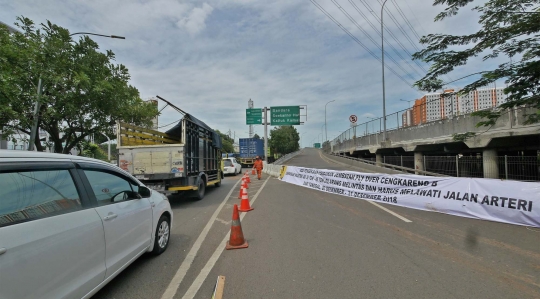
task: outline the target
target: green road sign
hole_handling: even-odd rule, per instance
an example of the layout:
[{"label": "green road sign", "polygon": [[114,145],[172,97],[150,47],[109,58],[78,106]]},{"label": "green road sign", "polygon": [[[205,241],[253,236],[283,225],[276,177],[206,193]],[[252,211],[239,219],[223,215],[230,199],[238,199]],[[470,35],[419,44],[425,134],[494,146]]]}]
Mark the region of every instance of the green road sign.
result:
[{"label": "green road sign", "polygon": [[270,121],[270,125],[274,126],[291,125],[300,125],[300,106],[280,106],[278,107],[270,107],[270,115],[271,113]]},{"label": "green road sign", "polygon": [[255,108],[251,109],[246,109],[246,124],[249,125],[258,124],[262,124],[262,109],[260,108]]},{"label": "green road sign", "polygon": [[321,148],[321,144],[319,143],[314,143],[314,148]]}]

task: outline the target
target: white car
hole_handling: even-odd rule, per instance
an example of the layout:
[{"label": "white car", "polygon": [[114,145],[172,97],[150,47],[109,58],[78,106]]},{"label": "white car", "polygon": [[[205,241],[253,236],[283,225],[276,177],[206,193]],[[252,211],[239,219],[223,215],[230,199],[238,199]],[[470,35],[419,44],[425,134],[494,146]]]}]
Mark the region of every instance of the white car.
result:
[{"label": "white car", "polygon": [[168,245],[173,216],[169,202],[165,196],[148,188],[128,173],[113,165],[94,159],[68,155],[8,150],[0,151],[0,299],[38,298],[89,298],[141,255],[148,252],[158,255],[165,251]]},{"label": "white car", "polygon": [[242,168],[241,164],[238,163],[235,158],[225,158],[223,159],[224,165],[224,174],[232,174],[236,176],[238,174],[242,172]]}]

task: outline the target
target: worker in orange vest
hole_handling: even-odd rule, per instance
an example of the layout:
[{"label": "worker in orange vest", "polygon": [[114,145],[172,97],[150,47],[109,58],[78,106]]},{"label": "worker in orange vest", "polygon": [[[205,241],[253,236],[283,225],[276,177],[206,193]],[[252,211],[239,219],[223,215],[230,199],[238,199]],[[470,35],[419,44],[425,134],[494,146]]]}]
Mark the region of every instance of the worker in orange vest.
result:
[{"label": "worker in orange vest", "polygon": [[253,166],[253,169],[256,169],[258,178],[259,181],[261,178],[261,176],[263,168],[263,163],[262,159],[258,156],[257,156]]}]

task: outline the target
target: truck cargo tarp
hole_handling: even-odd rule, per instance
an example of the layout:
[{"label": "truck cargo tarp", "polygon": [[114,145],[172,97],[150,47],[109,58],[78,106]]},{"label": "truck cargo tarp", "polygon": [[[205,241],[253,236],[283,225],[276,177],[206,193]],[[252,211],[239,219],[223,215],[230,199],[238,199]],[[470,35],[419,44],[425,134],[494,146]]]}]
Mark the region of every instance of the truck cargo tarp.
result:
[{"label": "truck cargo tarp", "polygon": [[[190,120],[197,125],[206,129],[212,132],[212,146],[218,148],[222,149],[222,143],[221,136],[212,129],[202,121],[189,114],[185,114],[184,118],[186,118]],[[179,137],[181,137],[182,129],[182,121],[179,121],[176,125],[164,133],[171,135]]]}]

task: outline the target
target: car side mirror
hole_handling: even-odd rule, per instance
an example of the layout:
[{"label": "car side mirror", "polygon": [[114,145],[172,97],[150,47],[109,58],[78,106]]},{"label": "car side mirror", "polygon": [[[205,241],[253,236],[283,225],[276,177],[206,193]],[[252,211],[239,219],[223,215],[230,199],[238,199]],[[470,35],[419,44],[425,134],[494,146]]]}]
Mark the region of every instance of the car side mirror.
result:
[{"label": "car side mirror", "polygon": [[139,188],[138,192],[142,198],[149,198],[151,195],[151,191],[148,187],[144,186],[139,186]]}]

